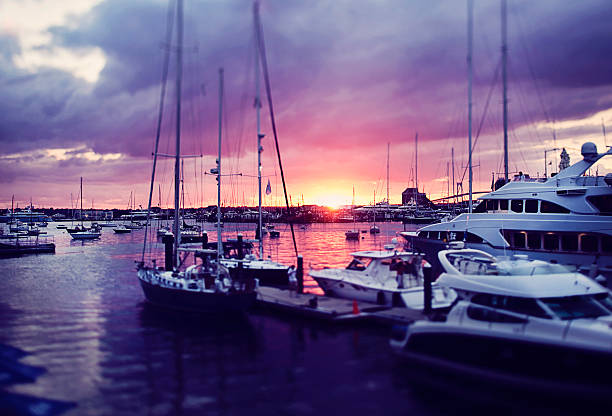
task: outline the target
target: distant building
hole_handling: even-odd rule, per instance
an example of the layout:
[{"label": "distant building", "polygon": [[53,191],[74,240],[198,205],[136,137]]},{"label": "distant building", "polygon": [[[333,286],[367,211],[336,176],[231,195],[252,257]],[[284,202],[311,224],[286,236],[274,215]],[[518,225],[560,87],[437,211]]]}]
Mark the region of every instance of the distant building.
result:
[{"label": "distant building", "polygon": [[[85,210],[82,212],[83,220],[95,220],[93,221],[102,220],[113,220],[113,212],[110,210]],[[81,220],[81,210],[75,212],[74,218]]]},{"label": "distant building", "polygon": [[[402,193],[402,205],[413,205],[416,203],[417,206],[422,207],[435,208],[435,205],[427,198],[425,193],[418,192],[416,188],[406,188]],[[416,201],[415,200],[416,196]]]}]

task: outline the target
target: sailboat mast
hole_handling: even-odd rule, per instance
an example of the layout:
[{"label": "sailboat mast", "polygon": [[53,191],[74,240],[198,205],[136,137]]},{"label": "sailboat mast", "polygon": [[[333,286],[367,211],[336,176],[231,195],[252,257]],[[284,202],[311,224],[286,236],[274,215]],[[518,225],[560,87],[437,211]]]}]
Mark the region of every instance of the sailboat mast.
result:
[{"label": "sailboat mast", "polygon": [[468,0],[468,52],[467,56],[468,76],[468,158],[469,180],[469,213],[472,213],[473,204],[472,203],[472,186],[473,180],[472,157],[472,75],[472,52],[473,44],[472,46],[473,32],[473,0]]},{"label": "sailboat mast", "polygon": [[[256,95],[255,99],[256,113],[257,135],[258,175],[258,227],[259,249],[259,257],[263,259],[263,231],[262,208],[262,175],[261,154],[262,152],[261,139],[265,136],[261,134],[260,109],[261,109],[260,92],[260,58],[259,43],[256,41],[255,54],[255,77]],[[255,39],[257,39],[257,26],[256,26],[259,3],[255,1],[253,10],[254,16]]]},{"label": "sailboat mast", "polygon": [[182,59],[183,27],[183,4],[182,0],[177,0],[177,57],[176,62],[177,66],[176,87],[176,149],[174,173],[174,183],[175,187],[174,204],[174,237],[175,237],[173,249],[173,265],[178,269],[178,247],[180,243],[180,235],[179,212],[180,206],[179,199],[180,185],[179,181],[180,169],[180,143],[181,121],[181,95],[182,73]]},{"label": "sailboat mast", "polygon": [[83,228],[83,201],[82,182],[82,177],[80,177],[80,193],[81,197],[80,212],[81,225]]},{"label": "sailboat mast", "polygon": [[415,208],[415,212],[418,211],[418,131],[415,135],[415,193],[414,198]]},{"label": "sailboat mast", "polygon": [[[219,106],[218,129],[218,146],[217,169],[217,246],[217,256],[221,257],[223,253],[223,249],[221,231],[221,153],[222,131],[223,100],[223,78],[224,72],[223,68],[219,68]],[[217,277],[219,277],[219,268],[217,268]]]},{"label": "sailboat mast", "polygon": [[455,175],[454,166],[455,168],[454,161],[454,147],[452,147],[451,150],[451,159],[452,173],[453,193],[453,211],[456,201],[456,190],[455,179]]},{"label": "sailboat mast", "polygon": [[388,141],[387,158],[387,196],[386,194],[387,200],[387,207],[389,204],[389,158],[390,148],[390,144]]},{"label": "sailboat mast", "polygon": [[502,69],[503,91],[503,119],[504,141],[504,178],[507,183],[509,179],[508,164],[508,110],[507,106],[508,102],[507,95],[507,23],[506,0],[501,0],[501,27],[502,45],[501,49],[502,55]]}]

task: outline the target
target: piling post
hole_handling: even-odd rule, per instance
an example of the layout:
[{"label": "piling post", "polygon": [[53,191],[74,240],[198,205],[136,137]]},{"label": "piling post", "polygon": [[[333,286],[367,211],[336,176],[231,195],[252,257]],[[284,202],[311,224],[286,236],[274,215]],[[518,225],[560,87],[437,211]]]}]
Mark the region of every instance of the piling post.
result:
[{"label": "piling post", "polygon": [[243,243],[243,236],[242,234],[238,234],[237,236],[238,252],[238,259],[242,260],[244,258]]},{"label": "piling post", "polygon": [[303,294],[304,292],[304,278],[303,273],[304,275],[303,264],[303,259],[302,255],[298,255],[297,258],[297,267],[296,271],[297,285],[297,293]]},{"label": "piling post", "polygon": [[162,241],[165,247],[165,271],[173,271],[173,255],[174,235],[163,235]]},{"label": "piling post", "polygon": [[424,288],[423,287],[424,299],[424,309],[423,311],[425,315],[429,315],[432,310],[432,267],[423,267],[423,280],[424,280],[423,284]]},{"label": "piling post", "polygon": [[202,248],[205,249],[207,248],[208,242],[208,235],[206,231],[203,231],[202,236]]}]

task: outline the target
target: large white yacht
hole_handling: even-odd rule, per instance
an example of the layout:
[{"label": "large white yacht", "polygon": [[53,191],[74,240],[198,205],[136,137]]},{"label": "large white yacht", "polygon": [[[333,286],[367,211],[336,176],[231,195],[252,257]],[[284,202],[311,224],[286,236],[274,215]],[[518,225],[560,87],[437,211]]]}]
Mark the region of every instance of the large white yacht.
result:
[{"label": "large white yacht", "polygon": [[391,344],[397,354],[427,365],[464,374],[476,375],[479,379],[501,381],[530,387],[550,389],[561,395],[563,387],[571,392],[583,392],[593,394],[609,393],[612,385],[609,375],[612,370],[612,298],[609,291],[584,275],[568,271],[566,267],[537,260],[495,258],[484,252],[472,249],[444,250],[439,253],[439,259],[445,271],[437,280],[439,286],[454,290],[459,298],[447,315],[431,320],[418,321],[396,332]]},{"label": "large white yacht", "polygon": [[601,158],[612,154],[612,148],[605,153],[598,154],[595,144],[589,142],[582,145],[582,160],[562,170],[555,176],[539,180],[518,177],[496,190],[480,198],[481,201],[471,214],[462,214],[448,222],[429,225],[422,228],[416,233],[400,233],[411,244],[411,249],[424,252],[434,268],[434,275],[442,271],[435,255],[452,241],[464,241],[467,247],[483,250],[494,255],[528,254],[530,258],[577,266],[581,271],[612,276],[612,173],[605,176],[585,176],[586,172]]}]

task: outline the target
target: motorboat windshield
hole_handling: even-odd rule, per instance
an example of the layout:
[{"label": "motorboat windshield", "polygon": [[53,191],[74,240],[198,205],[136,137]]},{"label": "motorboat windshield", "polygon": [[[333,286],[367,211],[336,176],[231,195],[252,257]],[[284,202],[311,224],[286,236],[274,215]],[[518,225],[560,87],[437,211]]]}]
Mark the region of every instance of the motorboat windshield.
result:
[{"label": "motorboat windshield", "polygon": [[349,264],[346,268],[348,270],[361,271],[365,271],[371,262],[373,260],[370,258],[354,258]]},{"label": "motorboat windshield", "polygon": [[533,275],[554,274],[558,274],[571,272],[570,268],[559,264],[555,264],[536,260],[531,261],[525,260],[503,260],[495,264],[497,269],[497,274],[506,276],[511,275]]},{"label": "motorboat windshield", "polygon": [[564,320],[568,320],[588,318],[597,318],[610,315],[610,311],[605,308],[593,295],[582,295],[579,296],[544,298],[539,299],[543,306],[559,319]]}]

